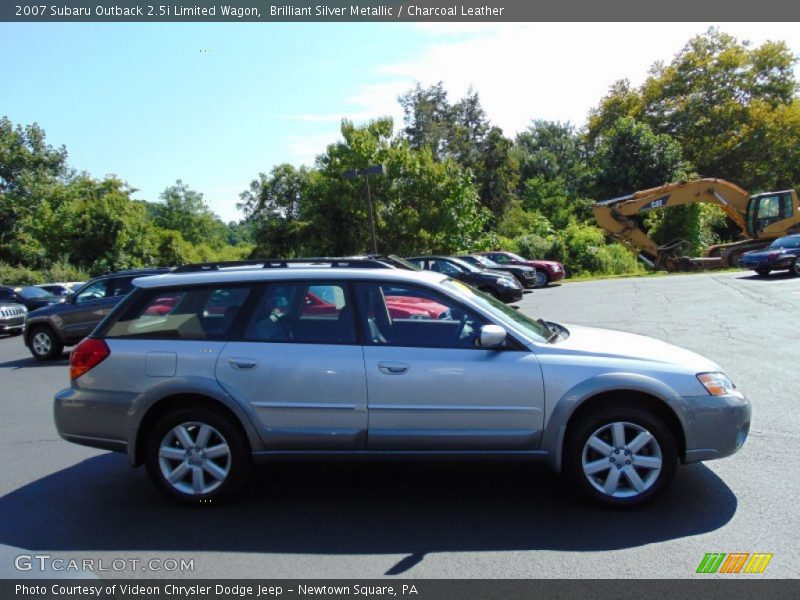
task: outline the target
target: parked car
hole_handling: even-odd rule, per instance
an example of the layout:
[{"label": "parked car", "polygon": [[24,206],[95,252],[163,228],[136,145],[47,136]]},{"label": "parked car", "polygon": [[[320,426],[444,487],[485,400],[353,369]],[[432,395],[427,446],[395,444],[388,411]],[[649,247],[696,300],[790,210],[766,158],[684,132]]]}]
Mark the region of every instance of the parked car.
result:
[{"label": "parked car", "polygon": [[[751,405],[717,364],[697,354],[651,338],[618,332],[536,320],[441,273],[381,268],[240,269],[190,272],[135,279],[134,289],[70,355],[71,386],[54,396],[54,421],[59,434],[70,442],[127,453],[132,466],[144,464],[157,487],[172,498],[193,503],[208,502],[238,490],[254,464],[283,457],[414,455],[419,458],[488,456],[543,460],[591,498],[606,505],[628,506],[653,498],[668,486],[678,464],[731,456],[746,442],[751,416]],[[388,297],[403,297],[407,303],[434,303],[448,309],[439,319],[393,318]],[[309,292],[336,306],[335,314],[316,315],[305,311]],[[176,294],[178,298],[168,315],[153,315],[149,308]],[[223,315],[211,310],[223,297],[228,305]]]},{"label": "parked car", "polygon": [[523,265],[502,265],[485,256],[484,255],[461,255],[456,257],[481,269],[497,272],[509,274],[513,275],[524,288],[535,288],[537,284],[536,270],[534,267]]},{"label": "parked car", "polygon": [[72,293],[70,288],[67,284],[61,283],[52,283],[48,284],[40,284],[36,286],[44,290],[50,294],[54,296],[61,297],[65,297]]},{"label": "parked car", "polygon": [[13,336],[21,334],[24,329],[26,316],[28,311],[24,305],[10,302],[0,302],[0,334],[5,334]]},{"label": "parked car", "polygon": [[0,302],[10,302],[24,305],[28,311],[33,311],[40,308],[59,304],[64,302],[64,298],[55,296],[36,286],[20,286],[16,287],[6,286],[0,286]]},{"label": "parked car", "polygon": [[747,252],[741,255],[739,262],[741,267],[754,270],[761,276],[768,276],[772,270],[790,270],[795,276],[800,276],[800,234],[795,234],[776,239],[765,249]]},{"label": "parked car", "polygon": [[523,297],[523,289],[514,276],[509,274],[492,273],[479,268],[457,258],[442,256],[419,256],[405,259],[423,269],[443,274],[466,283],[507,303],[518,301]]},{"label": "parked car", "polygon": [[565,277],[565,271],[562,263],[555,261],[550,261],[534,259],[526,259],[516,254],[505,251],[492,251],[479,253],[502,265],[524,265],[534,267],[537,271],[537,287],[546,287],[549,283],[561,280]]},{"label": "parked car", "polygon": [[32,355],[38,360],[51,360],[61,356],[64,347],[74,345],[91,332],[95,327],[132,288],[131,280],[140,276],[168,272],[169,268],[157,268],[126,271],[108,274],[91,280],[68,297],[59,299],[59,303],[52,305],[30,314],[27,321],[24,340]]}]

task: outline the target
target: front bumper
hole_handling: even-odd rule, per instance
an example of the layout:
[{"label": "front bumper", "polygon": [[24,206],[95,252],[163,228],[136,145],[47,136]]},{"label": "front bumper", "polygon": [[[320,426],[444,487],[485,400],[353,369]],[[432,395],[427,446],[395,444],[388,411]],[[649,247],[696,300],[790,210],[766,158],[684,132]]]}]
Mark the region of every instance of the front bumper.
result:
[{"label": "front bumper", "polygon": [[23,331],[25,326],[25,316],[15,317],[0,320],[0,334],[9,333],[14,333]]},{"label": "front bumper", "polygon": [[749,431],[751,416],[751,404],[744,396],[734,395],[714,396],[707,395],[684,398],[683,414],[686,449],[684,462],[688,463],[722,458],[736,453],[743,446]]},{"label": "front bumper", "polygon": [[548,275],[550,279],[550,283],[551,282],[559,281],[565,278],[565,273],[563,269],[557,270],[559,271],[553,270],[549,270]]},{"label": "front bumper", "polygon": [[507,303],[519,301],[523,298],[523,290],[520,286],[520,288],[497,288],[497,293],[498,297],[502,302]]},{"label": "front bumper", "polygon": [[739,262],[740,266],[747,269],[769,269],[776,270],[789,269],[791,268],[796,257],[792,256],[786,256],[771,260],[763,259],[765,260],[741,258]]}]

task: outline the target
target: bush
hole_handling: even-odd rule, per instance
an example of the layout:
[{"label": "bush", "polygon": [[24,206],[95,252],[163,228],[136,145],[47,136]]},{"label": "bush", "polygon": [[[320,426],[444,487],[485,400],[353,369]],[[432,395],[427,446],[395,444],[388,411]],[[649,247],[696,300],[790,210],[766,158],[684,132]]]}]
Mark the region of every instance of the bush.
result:
[{"label": "bush", "polygon": [[640,273],[645,272],[645,269],[633,253],[626,248],[619,244],[616,243],[603,246],[598,250],[597,256],[601,274],[616,275]]}]

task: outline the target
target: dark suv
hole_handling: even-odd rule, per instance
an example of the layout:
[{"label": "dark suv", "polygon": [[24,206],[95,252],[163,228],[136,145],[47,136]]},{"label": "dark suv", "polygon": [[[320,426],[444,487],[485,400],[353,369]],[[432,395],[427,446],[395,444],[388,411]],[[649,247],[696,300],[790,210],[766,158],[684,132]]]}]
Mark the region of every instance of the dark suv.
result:
[{"label": "dark suv", "polygon": [[88,335],[96,326],[132,288],[132,279],[143,276],[169,272],[171,268],[152,268],[117,272],[101,276],[90,281],[78,289],[64,302],[42,308],[28,315],[24,339],[26,345],[37,360],[51,360],[59,357],[65,346],[72,346]]},{"label": "dark suv", "polygon": [[512,274],[508,275],[486,271],[457,258],[442,256],[420,256],[418,257],[407,258],[408,261],[426,270],[437,272],[462,281],[507,303],[518,301],[523,298],[523,288]]}]

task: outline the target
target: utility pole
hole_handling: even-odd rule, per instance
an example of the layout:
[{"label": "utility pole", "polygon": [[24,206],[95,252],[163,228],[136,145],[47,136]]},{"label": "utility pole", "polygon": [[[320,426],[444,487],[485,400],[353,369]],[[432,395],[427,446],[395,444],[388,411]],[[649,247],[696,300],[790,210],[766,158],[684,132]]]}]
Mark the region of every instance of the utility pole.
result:
[{"label": "utility pole", "polygon": [[369,183],[369,174],[376,175],[386,176],[386,169],[384,164],[379,164],[360,169],[355,169],[349,170],[343,173],[343,177],[351,180],[363,175],[365,182],[365,187],[366,199],[370,228],[372,255],[378,255],[377,245],[375,219],[375,215]]}]

